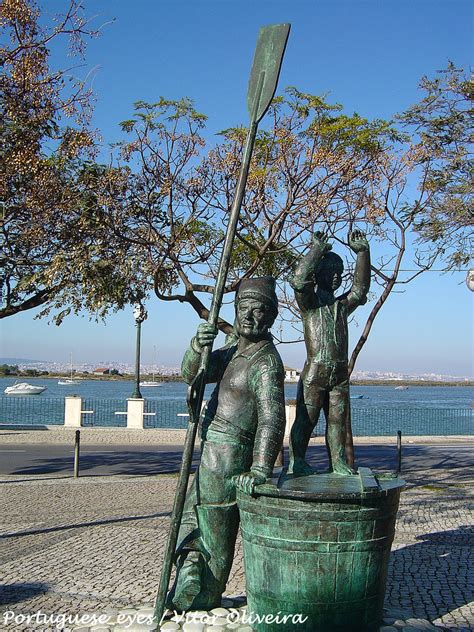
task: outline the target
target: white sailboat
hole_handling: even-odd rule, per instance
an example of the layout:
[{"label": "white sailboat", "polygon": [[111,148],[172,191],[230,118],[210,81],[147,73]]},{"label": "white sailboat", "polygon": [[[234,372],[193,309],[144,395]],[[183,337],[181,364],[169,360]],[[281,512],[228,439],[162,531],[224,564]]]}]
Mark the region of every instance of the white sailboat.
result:
[{"label": "white sailboat", "polygon": [[155,380],[155,376],[156,354],[156,346],[154,346],[154,359],[152,375],[152,381],[141,381],[140,383],[140,387],[151,388],[157,387],[161,387],[163,386],[163,382]]},{"label": "white sailboat", "polygon": [[65,378],[58,380],[58,385],[69,385],[76,384],[77,382],[78,381],[73,379],[73,370],[72,355],[72,351],[70,354],[70,376],[69,378]]}]

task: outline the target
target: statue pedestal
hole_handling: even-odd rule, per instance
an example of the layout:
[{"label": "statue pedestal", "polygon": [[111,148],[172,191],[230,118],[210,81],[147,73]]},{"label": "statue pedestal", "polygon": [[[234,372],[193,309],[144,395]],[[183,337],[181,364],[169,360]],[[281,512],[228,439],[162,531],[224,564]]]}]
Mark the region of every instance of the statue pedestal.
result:
[{"label": "statue pedestal", "polygon": [[296,630],[318,632],[371,632],[381,624],[388,564],[400,494],[404,481],[398,478],[376,478],[369,468],[360,468],[358,475],[350,476],[319,474],[296,478],[283,472],[271,481],[257,487],[254,497],[238,491],[249,612],[258,617],[251,627],[262,632]]}]

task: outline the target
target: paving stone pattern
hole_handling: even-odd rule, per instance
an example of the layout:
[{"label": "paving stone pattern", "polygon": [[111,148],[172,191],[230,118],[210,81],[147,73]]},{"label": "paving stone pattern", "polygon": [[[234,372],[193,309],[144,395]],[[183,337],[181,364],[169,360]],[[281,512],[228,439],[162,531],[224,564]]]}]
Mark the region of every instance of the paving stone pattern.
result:
[{"label": "paving stone pattern", "polygon": [[[156,592],[177,477],[160,475],[152,477],[91,477],[76,479],[27,479],[4,477],[0,479],[0,494],[2,509],[2,533],[0,537],[0,630],[10,632],[54,632],[58,630],[81,632],[118,632],[126,629],[130,632],[152,630],[151,624],[136,622],[125,628],[117,619],[120,613],[149,615]],[[451,630],[474,630],[473,580],[469,573],[469,557],[472,544],[472,502],[469,482],[450,484],[449,472],[436,471],[436,476],[425,471],[411,477],[408,488],[402,495],[397,528],[389,572],[386,602],[387,609],[383,632],[435,629],[426,620]],[[228,587],[228,595],[244,595],[245,585],[241,543],[239,539],[233,568]],[[206,624],[168,621],[167,630],[203,631]],[[89,621],[84,624],[61,622],[57,615],[80,616],[89,615]],[[236,622],[226,628],[222,622],[212,630],[234,629],[249,632],[248,625]],[[243,602],[238,600],[223,603],[227,608]]]}]

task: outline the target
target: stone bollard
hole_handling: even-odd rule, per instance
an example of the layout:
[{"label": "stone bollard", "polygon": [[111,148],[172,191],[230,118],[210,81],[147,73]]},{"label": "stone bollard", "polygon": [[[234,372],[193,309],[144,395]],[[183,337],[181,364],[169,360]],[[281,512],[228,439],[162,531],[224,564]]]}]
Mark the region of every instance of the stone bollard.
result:
[{"label": "stone bollard", "polygon": [[79,396],[65,396],[65,402],[64,427],[81,427],[82,423],[82,398]]},{"label": "stone bollard", "polygon": [[144,429],[144,410],[145,400],[142,398],[127,398],[127,429]]}]

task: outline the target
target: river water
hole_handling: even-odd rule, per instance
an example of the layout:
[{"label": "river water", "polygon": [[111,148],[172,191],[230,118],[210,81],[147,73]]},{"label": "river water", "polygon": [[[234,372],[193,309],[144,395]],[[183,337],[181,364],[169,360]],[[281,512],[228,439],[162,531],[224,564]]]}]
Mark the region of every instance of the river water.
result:
[{"label": "river water", "polygon": [[[405,390],[399,390],[392,386],[351,386],[352,423],[355,435],[392,435],[400,428],[405,434],[459,434],[473,434],[473,412],[474,388],[467,386],[410,386]],[[58,380],[51,378],[0,378],[0,423],[19,424],[62,424],[64,420],[64,396],[77,395],[84,399],[82,409],[94,411],[83,416],[83,425],[112,426],[125,426],[126,399],[135,391],[133,381],[113,380],[84,380],[68,386],[58,385]],[[141,392],[146,401],[146,411],[150,414],[144,419],[147,427],[186,427],[186,384],[179,382],[165,382],[162,386],[154,388],[141,387]],[[17,381],[27,381],[33,385],[45,385],[48,389],[39,395],[23,397],[3,395],[4,389]],[[294,399],[296,395],[296,384],[285,384],[286,399]],[[206,386],[205,399],[209,398],[213,385]],[[325,431],[324,424],[320,422],[321,432]]]},{"label": "river water", "polygon": [[[394,408],[469,408],[474,399],[474,388],[467,386],[411,386],[406,390],[396,390],[396,383],[392,386],[351,386],[351,394],[353,398],[362,395],[364,399],[352,399],[352,406],[358,408],[373,407]],[[87,398],[106,398],[118,399],[130,397],[134,390],[134,385],[132,381],[116,380],[81,380],[70,386],[58,385],[58,380],[51,378],[0,378],[0,396],[5,388],[17,382],[27,382],[34,385],[45,385],[48,389],[35,398],[51,398],[62,397],[75,394]],[[162,386],[153,388],[141,387],[142,395],[145,399],[161,400],[186,398],[187,385],[181,382],[164,382]],[[285,384],[285,395],[287,399],[295,399],[297,384]],[[206,388],[205,398],[208,398],[214,386],[209,384]]]}]

